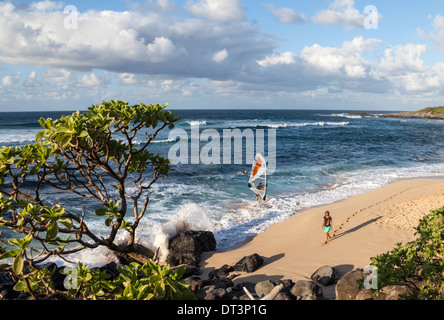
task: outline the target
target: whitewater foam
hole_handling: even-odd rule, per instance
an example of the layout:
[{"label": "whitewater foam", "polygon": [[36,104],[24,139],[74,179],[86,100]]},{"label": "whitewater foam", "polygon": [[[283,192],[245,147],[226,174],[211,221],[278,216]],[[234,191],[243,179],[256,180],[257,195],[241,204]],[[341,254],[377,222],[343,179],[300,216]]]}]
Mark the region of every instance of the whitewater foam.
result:
[{"label": "whitewater foam", "polygon": [[182,206],[176,214],[170,217],[166,223],[144,220],[138,230],[139,238],[136,240],[140,243],[158,252],[159,258],[161,262],[165,262],[169,253],[168,246],[169,240],[180,232],[189,231],[215,231],[213,223],[208,215],[207,211],[202,207],[194,203],[189,203]]},{"label": "whitewater foam", "polygon": [[204,121],[186,121],[186,123],[193,127],[194,126],[203,126],[207,125],[207,121],[203,120]]},{"label": "whitewater foam", "polygon": [[8,130],[6,133],[6,130],[1,130],[0,133],[0,144],[21,144],[34,143],[36,135],[38,131],[31,130],[33,131],[15,130]]},{"label": "whitewater foam", "polygon": [[244,127],[251,127],[255,128],[260,127],[266,127],[274,129],[284,128],[299,127],[307,127],[311,126],[316,127],[324,127],[329,126],[334,127],[338,127],[346,126],[350,125],[350,122],[327,122],[321,121],[323,122],[305,122],[299,123],[295,122],[271,123],[264,123],[260,124],[256,123],[245,123],[245,122],[240,124],[232,125],[231,128],[232,129]]}]

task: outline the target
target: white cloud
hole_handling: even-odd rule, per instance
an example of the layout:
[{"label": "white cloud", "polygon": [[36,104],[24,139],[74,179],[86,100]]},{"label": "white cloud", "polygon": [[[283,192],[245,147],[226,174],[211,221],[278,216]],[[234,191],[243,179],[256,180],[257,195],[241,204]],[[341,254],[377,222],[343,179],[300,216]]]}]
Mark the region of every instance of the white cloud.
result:
[{"label": "white cloud", "polygon": [[116,75],[122,84],[129,85],[134,85],[139,83],[139,82],[135,74],[127,73],[122,73]]},{"label": "white cloud", "polygon": [[438,63],[432,66],[427,66],[421,56],[429,50],[426,45],[409,43],[411,44],[394,46],[386,49],[384,55],[380,58],[380,62],[378,68],[375,72],[377,76],[386,78],[400,91],[406,93],[414,93],[419,92],[424,93],[432,93],[437,95],[444,85],[444,63]]},{"label": "white cloud", "polygon": [[33,87],[37,87],[39,84],[37,80],[37,73],[34,69],[27,77],[23,84],[24,87],[29,87],[27,88]]},{"label": "white cloud", "polygon": [[[241,1],[189,1],[180,9],[170,0],[151,0],[146,6],[157,10],[132,10],[123,12],[91,10],[79,13],[79,30],[65,30],[62,25],[66,15],[56,9],[56,3],[42,2],[40,7],[21,9],[12,3],[0,2],[0,62],[18,65],[31,65],[33,71],[28,71],[21,82],[19,73],[0,76],[1,93],[4,99],[20,98],[24,91],[28,96],[40,97],[42,101],[52,100],[75,102],[84,99],[87,103],[109,99],[134,99],[136,104],[147,97],[162,102],[171,99],[182,102],[187,97],[199,103],[211,100],[213,94],[235,99],[266,99],[267,95],[294,98],[322,97],[344,99],[348,95],[357,97],[362,93],[385,95],[396,92],[409,96],[444,93],[444,64],[426,65],[424,56],[428,48],[420,44],[408,44],[383,48],[381,40],[356,37],[337,46],[320,43],[309,43],[299,52],[279,50],[281,44],[275,38],[259,29],[259,24],[246,22]],[[359,26],[354,2],[350,0],[330,2],[331,21],[326,14],[324,22],[345,24],[349,28]],[[444,37],[444,18],[437,14],[433,21],[433,30],[426,34],[437,43]],[[294,10],[274,11],[280,22],[291,22]],[[174,9],[181,14],[166,14]],[[383,51],[378,57],[376,49]]]},{"label": "white cloud", "polygon": [[338,75],[345,75],[352,78],[365,78],[368,74],[368,69],[371,63],[362,57],[362,53],[367,51],[382,43],[381,41],[376,39],[365,39],[362,37],[356,37],[350,42],[344,42],[342,48],[327,47],[323,47],[317,44],[303,49],[301,53],[301,57],[310,64],[320,70]]},{"label": "white cloud", "polygon": [[147,45],[147,50],[150,61],[154,63],[164,62],[173,59],[179,55],[186,54],[186,50],[184,49],[177,50],[175,46],[171,40],[167,38],[163,37],[156,37],[153,42]]},{"label": "white cloud", "polygon": [[62,2],[57,2],[46,0],[44,1],[32,2],[31,6],[30,4],[30,9],[33,11],[51,11],[60,9],[64,6]]},{"label": "white cloud", "polygon": [[281,64],[291,64],[296,63],[296,61],[297,55],[291,52],[284,52],[286,53],[278,54],[273,54],[268,56],[261,60],[258,60],[256,63],[262,67],[268,67]]},{"label": "white cloud", "polygon": [[197,17],[204,18],[221,22],[238,21],[245,20],[245,16],[243,10],[243,5],[240,0],[202,0],[194,1],[188,0],[185,6],[186,10]]},{"label": "white cloud", "polygon": [[91,74],[87,74],[83,75],[81,79],[78,84],[79,87],[97,87],[101,85],[101,82],[97,75],[93,73],[89,73]]},{"label": "white cloud", "polygon": [[312,18],[313,22],[325,25],[335,25],[344,24],[348,29],[360,28],[364,28],[364,22],[365,16],[359,12],[359,10],[355,8],[355,4],[354,0],[335,0],[330,3],[328,9],[317,12]]},{"label": "white cloud", "polygon": [[17,73],[4,76],[1,80],[1,85],[5,87],[7,87],[11,86],[15,84],[19,81],[20,77],[20,76],[22,72],[17,72]]},{"label": "white cloud", "polygon": [[213,55],[213,56],[212,60],[217,63],[220,63],[224,61],[228,58],[228,51],[225,49],[222,50],[217,52]]},{"label": "white cloud", "polygon": [[420,36],[426,39],[430,40],[434,43],[436,48],[441,51],[444,51],[444,17],[438,14],[434,17],[432,25],[433,25],[433,30],[428,33],[421,28],[418,28],[417,31]]},{"label": "white cloud", "polygon": [[71,71],[63,68],[50,68],[52,69],[48,69],[43,72],[41,72],[41,76],[44,82],[49,84],[58,86],[59,87],[63,87],[73,80],[73,76]]},{"label": "white cloud", "polygon": [[[249,63],[272,52],[274,44],[267,36],[259,31],[257,26],[243,21],[222,22],[230,17],[236,17],[236,13],[242,13],[240,1],[209,1],[203,2],[189,2],[188,6],[205,6],[212,9],[215,14],[222,15],[215,20],[180,17],[149,11],[95,11],[79,12],[78,30],[67,30],[63,27],[66,16],[62,11],[48,12],[22,10],[12,4],[0,2],[0,62],[19,65],[28,65],[70,70],[87,71],[94,69],[101,69],[113,72],[124,73],[197,77],[205,77],[219,79],[232,76],[232,72],[237,73]],[[213,62],[226,58],[221,46],[229,53],[231,62],[228,68],[221,68]]]},{"label": "white cloud", "polygon": [[302,13],[303,14],[296,13],[293,9],[289,8],[275,8],[273,4],[265,4],[265,5],[268,9],[280,22],[289,24],[300,23],[307,21],[307,17]]},{"label": "white cloud", "polygon": [[399,73],[414,72],[423,72],[426,68],[424,62],[421,58],[421,55],[427,52],[427,46],[420,44],[414,44],[410,43],[410,44],[394,46],[386,49],[383,57],[381,57],[380,65],[380,69],[394,73],[395,72]]}]

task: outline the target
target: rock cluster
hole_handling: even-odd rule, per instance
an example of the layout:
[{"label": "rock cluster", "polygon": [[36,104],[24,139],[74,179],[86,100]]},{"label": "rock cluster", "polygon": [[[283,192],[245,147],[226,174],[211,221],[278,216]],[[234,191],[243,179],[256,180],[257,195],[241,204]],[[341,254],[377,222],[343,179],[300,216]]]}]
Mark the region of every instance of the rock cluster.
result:
[{"label": "rock cluster", "polygon": [[[302,280],[295,282],[289,279],[275,281],[267,280],[256,283],[248,282],[243,282],[236,284],[232,280],[239,276],[239,272],[251,273],[260,269],[265,259],[256,253],[243,258],[233,265],[225,265],[218,269],[214,270],[209,274],[207,279],[203,279],[199,268],[200,256],[204,251],[214,251],[216,247],[216,242],[211,232],[197,232],[187,231],[179,234],[170,240],[170,254],[168,258],[171,265],[176,266],[185,264],[187,268],[184,276],[184,280],[198,299],[203,300],[251,300],[246,291],[255,299],[260,299],[270,294],[275,287],[282,285],[282,289],[273,300],[325,300],[323,288],[335,285],[336,300],[398,300],[402,294],[409,293],[407,286],[391,286],[383,288],[377,297],[373,295],[373,291],[360,288],[356,280],[363,279],[366,275],[362,269],[351,270],[341,277],[335,268],[330,266],[322,266],[311,275],[310,280]],[[15,284],[12,278],[6,273],[0,273],[0,300],[26,300],[31,298],[29,294],[17,292],[13,290]],[[61,272],[62,268],[52,262],[46,266],[51,270],[56,269],[51,279],[57,289],[63,290],[65,277]],[[112,279],[118,276],[117,264],[113,262],[98,269],[108,273]]]},{"label": "rock cluster", "polygon": [[232,280],[239,275],[234,272],[245,272],[249,273],[258,270],[263,264],[263,258],[257,254],[254,254],[243,258],[233,266],[225,265],[211,272],[208,279],[202,280],[199,276],[194,276],[184,279],[188,283],[198,299],[205,300],[250,300],[244,289],[245,288],[252,294],[255,299],[260,299],[270,294],[273,289],[281,284],[283,288],[274,300],[324,300],[323,291],[321,285],[329,285],[334,284],[337,280],[337,272],[332,268],[327,266],[319,269],[312,275],[312,281],[301,280],[294,282],[290,279],[275,281],[267,280],[256,283],[248,282],[243,282],[236,285]]},{"label": "rock cluster", "polygon": [[[256,300],[265,297],[277,286],[282,285],[283,288],[274,300],[321,300],[326,299],[322,290],[329,286],[334,286],[336,298],[336,300],[368,300],[372,299],[385,300],[398,300],[401,295],[408,292],[406,286],[391,286],[383,288],[378,297],[374,296],[373,291],[363,288],[359,288],[357,280],[363,279],[366,275],[363,269],[355,269],[348,272],[341,277],[339,273],[334,267],[328,266],[323,266],[319,268],[311,275],[310,280],[302,280],[295,282],[289,279],[276,281],[266,280],[258,283],[246,282],[238,283],[236,286],[233,281],[238,275],[236,272],[242,272],[251,273],[257,271],[263,265],[264,259],[258,253],[245,257],[233,265],[225,265],[218,269],[214,270],[208,275],[208,279],[202,279],[197,271],[199,271],[198,267],[189,267],[185,282],[189,284],[191,289],[198,299],[205,300],[250,300],[244,289],[247,289]],[[194,236],[199,235],[190,233],[186,236]],[[187,253],[183,251],[180,255],[187,256]],[[181,235],[181,239],[187,235]],[[196,258],[191,261],[198,261]]]}]

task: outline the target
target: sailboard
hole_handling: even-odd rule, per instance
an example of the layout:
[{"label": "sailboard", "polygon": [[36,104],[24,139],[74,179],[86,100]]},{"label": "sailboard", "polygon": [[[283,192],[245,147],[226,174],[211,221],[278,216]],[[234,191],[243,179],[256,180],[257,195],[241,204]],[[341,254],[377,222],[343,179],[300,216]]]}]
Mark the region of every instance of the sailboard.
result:
[{"label": "sailboard", "polygon": [[259,197],[264,201],[266,201],[267,192],[268,186],[267,169],[267,165],[265,157],[261,154],[257,154],[254,162],[252,168],[252,170],[248,186]]}]

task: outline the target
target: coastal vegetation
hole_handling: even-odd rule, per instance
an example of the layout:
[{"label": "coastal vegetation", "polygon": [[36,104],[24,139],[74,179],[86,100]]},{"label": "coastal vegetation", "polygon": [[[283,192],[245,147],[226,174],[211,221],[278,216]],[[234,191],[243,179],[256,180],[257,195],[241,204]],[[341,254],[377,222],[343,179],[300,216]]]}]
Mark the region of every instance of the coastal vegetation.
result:
[{"label": "coastal vegetation", "polygon": [[417,111],[411,112],[389,113],[379,115],[379,117],[384,118],[410,118],[431,119],[444,119],[444,107],[440,106],[438,107],[430,107],[422,109]]},{"label": "coastal vegetation", "polygon": [[443,115],[444,113],[444,107],[442,106],[438,106],[440,107],[430,107],[419,110],[414,113],[427,113],[433,115]]},{"label": "coastal vegetation", "polygon": [[418,237],[413,241],[406,244],[397,244],[396,248],[391,251],[372,258],[372,265],[377,268],[378,288],[375,292],[376,294],[384,287],[395,285],[406,286],[406,293],[401,296],[402,299],[425,300],[444,300],[444,207],[433,211],[422,219],[419,224],[415,229]]},{"label": "coastal vegetation", "polygon": [[[0,234],[7,235],[7,239],[0,239],[0,262],[12,261],[12,265],[4,265],[0,267],[9,272],[16,282],[15,290],[28,292],[34,299],[49,297],[94,299],[100,297],[118,299],[169,299],[180,298],[187,295],[188,289],[180,280],[184,270],[171,271],[168,267],[161,267],[149,260],[154,256],[152,251],[136,243],[136,231],[147,210],[149,202],[149,191],[153,184],[166,178],[171,170],[169,160],[149,151],[150,144],[164,128],[172,129],[179,118],[166,109],[167,105],[148,105],[142,104],[131,106],[122,101],[111,101],[90,107],[86,113],[77,112],[56,120],[42,118],[39,122],[43,129],[37,134],[35,143],[21,147],[1,147],[0,152]],[[51,279],[55,269],[47,267],[49,259],[54,257],[72,264],[71,255],[86,249],[93,249],[103,247],[137,262],[119,268],[119,277],[107,281],[108,275],[97,270],[93,271],[79,262],[72,272],[75,276],[75,286],[71,282],[69,291],[56,290]],[[89,223],[89,215],[100,216],[108,234],[94,232]],[[75,196],[79,204],[77,213],[70,211],[62,205],[65,196]],[[143,138],[141,143],[135,143],[140,134]]]}]

